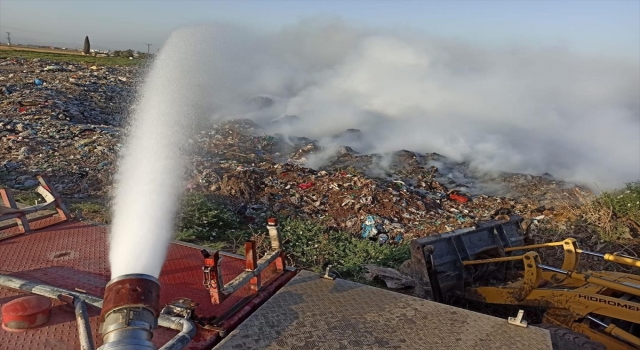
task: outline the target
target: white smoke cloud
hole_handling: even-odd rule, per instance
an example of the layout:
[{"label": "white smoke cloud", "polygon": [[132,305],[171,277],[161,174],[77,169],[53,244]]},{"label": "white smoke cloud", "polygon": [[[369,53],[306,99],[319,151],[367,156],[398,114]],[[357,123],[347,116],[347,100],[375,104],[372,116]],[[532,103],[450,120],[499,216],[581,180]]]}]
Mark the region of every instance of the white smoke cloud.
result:
[{"label": "white smoke cloud", "polygon": [[[422,152],[437,152],[458,161],[466,161],[479,169],[540,174],[547,172],[559,178],[609,188],[640,179],[640,64],[631,53],[629,59],[586,56],[560,48],[527,48],[524,42],[520,48],[487,49],[470,44],[411,34],[356,28],[338,20],[306,20],[273,34],[252,33],[248,30],[228,27],[197,28],[200,39],[210,30],[211,41],[198,44],[211,47],[210,56],[200,58],[207,72],[213,72],[208,86],[215,117],[248,117],[263,124],[286,115],[298,115],[296,122],[274,125],[272,131],[313,138],[326,138],[350,128],[362,129],[364,139],[349,145],[360,152],[387,152],[404,149]],[[272,106],[258,110],[250,108],[247,99],[256,95],[271,96],[275,102]]]}]

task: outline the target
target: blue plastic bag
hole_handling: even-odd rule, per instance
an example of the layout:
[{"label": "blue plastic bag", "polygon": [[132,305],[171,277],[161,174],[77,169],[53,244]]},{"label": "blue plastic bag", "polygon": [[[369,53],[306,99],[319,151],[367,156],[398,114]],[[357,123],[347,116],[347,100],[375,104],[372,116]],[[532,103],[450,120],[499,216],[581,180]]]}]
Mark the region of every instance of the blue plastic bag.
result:
[{"label": "blue plastic bag", "polygon": [[376,228],[376,222],[374,217],[370,215],[368,215],[364,223],[361,225],[362,230],[361,237],[365,239],[368,238],[375,236],[378,232]]}]

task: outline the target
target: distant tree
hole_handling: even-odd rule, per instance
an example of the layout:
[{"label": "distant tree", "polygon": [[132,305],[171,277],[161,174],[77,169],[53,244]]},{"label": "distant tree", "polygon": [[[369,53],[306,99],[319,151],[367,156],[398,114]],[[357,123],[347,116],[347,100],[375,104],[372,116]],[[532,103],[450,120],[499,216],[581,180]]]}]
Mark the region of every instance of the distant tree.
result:
[{"label": "distant tree", "polygon": [[85,55],[89,55],[90,53],[90,44],[88,36],[86,36],[84,42],[83,52]]}]

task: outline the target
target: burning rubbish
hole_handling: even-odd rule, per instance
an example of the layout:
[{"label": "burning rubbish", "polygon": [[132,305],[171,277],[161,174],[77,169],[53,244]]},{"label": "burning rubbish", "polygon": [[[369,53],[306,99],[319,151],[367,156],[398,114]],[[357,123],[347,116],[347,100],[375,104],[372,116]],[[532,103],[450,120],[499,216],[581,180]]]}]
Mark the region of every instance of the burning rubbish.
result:
[{"label": "burning rubbish", "polygon": [[[541,205],[547,205],[547,216],[575,199],[574,189],[587,193],[586,189],[552,179],[519,174],[505,174],[491,178],[475,179],[468,169],[439,155],[404,151],[388,155],[361,155],[347,148],[327,159],[326,164],[317,169],[307,168],[301,160],[312,152],[324,152],[323,147],[308,139],[272,134],[250,120],[235,120],[213,124],[211,129],[192,135],[195,150],[189,157],[187,178],[191,191],[225,196],[236,209],[243,204],[262,209],[245,211],[242,215],[249,219],[271,214],[290,215],[314,220],[359,235],[367,215],[375,215],[389,222],[385,226],[388,243],[403,235],[408,239],[444,229],[470,225],[477,220],[486,219],[499,207],[509,207],[524,216]],[[32,175],[38,170],[50,179],[64,198],[104,198],[112,192],[118,153],[123,151],[124,102],[133,100],[133,87],[141,79],[136,67],[87,67],[75,64],[55,64],[42,60],[11,59],[0,62],[0,68],[25,67],[3,77],[11,93],[0,104],[0,141],[3,158],[0,169],[3,184],[10,188],[28,190],[34,183]],[[30,84],[37,76],[48,83],[37,90]],[[450,191],[470,185],[473,195],[455,193]],[[135,180],[135,186],[140,187],[146,180]],[[90,93],[89,99],[75,98]],[[151,133],[153,129],[141,131],[142,135]],[[486,188],[476,186],[487,182]]]}]

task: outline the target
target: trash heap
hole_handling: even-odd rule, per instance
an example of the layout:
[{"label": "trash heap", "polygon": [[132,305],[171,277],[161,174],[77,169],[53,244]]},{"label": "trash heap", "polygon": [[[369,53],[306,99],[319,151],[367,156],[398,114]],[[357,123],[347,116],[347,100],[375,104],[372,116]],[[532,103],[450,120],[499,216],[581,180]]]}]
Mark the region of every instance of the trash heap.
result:
[{"label": "trash heap", "polygon": [[[517,174],[504,174],[478,179],[466,165],[451,162],[441,155],[401,151],[388,155],[360,155],[345,146],[328,155],[324,164],[315,169],[303,166],[304,159],[315,154],[324,154],[325,150],[315,141],[303,138],[285,138],[281,135],[266,135],[261,127],[248,120],[237,120],[217,124],[212,131],[204,131],[196,137],[197,155],[192,165],[188,190],[213,194],[225,201],[249,222],[261,222],[268,215],[316,220],[331,228],[347,231],[366,239],[375,239],[382,243],[396,243],[404,240],[475,225],[479,221],[491,220],[513,214],[523,215],[532,222],[557,217],[569,205],[576,202],[578,194],[589,194],[587,189],[557,181],[547,176],[532,176]],[[489,188],[516,195],[487,195],[482,192]],[[536,190],[527,192],[527,185]]]},{"label": "trash heap", "polygon": [[[329,227],[349,232],[362,238],[392,244],[418,237],[474,225],[479,221],[488,220],[511,214],[523,215],[532,222],[544,220],[562,220],[570,211],[563,209],[590,193],[587,189],[553,179],[550,175],[536,176],[517,174],[478,175],[466,164],[453,162],[441,155],[433,153],[424,154],[403,150],[389,154],[360,154],[347,146],[327,147],[321,142],[302,137],[268,133],[260,126],[248,120],[234,120],[214,124],[191,137],[196,149],[189,162],[187,190],[216,195],[249,223],[260,223],[268,215],[295,217],[318,221]],[[0,185],[26,191],[38,185],[33,175],[42,174],[50,178],[63,197],[76,199],[109,197],[127,114],[144,71],[139,67],[100,67],[81,64],[11,58],[0,62]],[[351,129],[335,136],[335,140],[359,137],[360,130]]]},{"label": "trash heap", "polygon": [[62,63],[48,60],[12,58],[0,61],[0,71],[4,74],[0,75],[0,94],[4,95],[0,108],[0,113],[5,119],[19,116],[21,120],[57,120],[85,124],[108,125],[121,125],[129,103],[133,101],[133,88],[139,80],[139,67],[118,67],[92,66],[84,64]]},{"label": "trash heap", "polygon": [[77,63],[65,63],[36,59],[11,58],[0,61],[0,173],[3,185],[17,189],[29,189],[36,184],[34,174],[42,174],[49,177],[63,196],[78,198],[107,194],[120,144],[121,129],[130,104],[133,100],[135,86],[140,80],[140,67],[100,67]]}]

